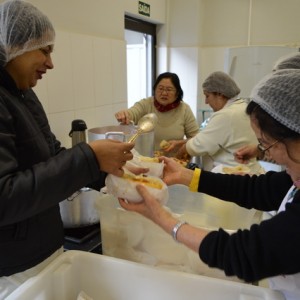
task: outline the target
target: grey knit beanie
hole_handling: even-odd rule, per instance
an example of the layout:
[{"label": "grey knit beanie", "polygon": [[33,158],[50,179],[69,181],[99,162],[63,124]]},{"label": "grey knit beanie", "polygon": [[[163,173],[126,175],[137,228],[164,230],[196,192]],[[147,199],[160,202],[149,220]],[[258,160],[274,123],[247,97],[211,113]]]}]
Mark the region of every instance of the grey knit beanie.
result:
[{"label": "grey knit beanie", "polygon": [[282,69],[300,69],[300,53],[298,52],[290,54],[279,58],[274,65],[273,70],[274,71],[276,71]]},{"label": "grey knit beanie", "polygon": [[240,89],[239,88],[233,79],[227,74],[223,72],[219,71],[210,74],[203,83],[202,85],[203,91],[211,93],[216,92],[214,93],[219,93],[230,99],[236,96],[240,93]]},{"label": "grey knit beanie", "polygon": [[264,110],[280,123],[290,129],[300,134],[300,69],[283,69],[267,75],[253,88],[250,99],[256,103]]}]

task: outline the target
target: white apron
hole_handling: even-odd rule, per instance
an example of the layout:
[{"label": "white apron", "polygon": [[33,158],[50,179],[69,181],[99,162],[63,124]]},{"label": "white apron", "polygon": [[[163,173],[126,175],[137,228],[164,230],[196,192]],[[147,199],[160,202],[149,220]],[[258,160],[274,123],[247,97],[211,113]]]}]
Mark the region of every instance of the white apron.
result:
[{"label": "white apron", "polygon": [[[287,300],[299,300],[300,298],[300,273],[296,273],[298,274],[290,275],[285,275],[273,277],[268,279],[270,288],[282,292]],[[291,196],[292,193],[295,187],[294,184],[290,189],[287,194],[283,200],[279,209],[278,212],[285,211],[285,207],[287,203],[289,203],[293,201],[293,196]]]}]

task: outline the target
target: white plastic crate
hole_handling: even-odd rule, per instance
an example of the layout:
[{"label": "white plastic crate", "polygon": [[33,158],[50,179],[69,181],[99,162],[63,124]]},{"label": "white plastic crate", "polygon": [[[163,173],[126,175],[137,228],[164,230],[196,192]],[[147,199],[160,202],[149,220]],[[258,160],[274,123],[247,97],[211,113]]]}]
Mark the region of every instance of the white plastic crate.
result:
[{"label": "white plastic crate", "polygon": [[9,300],[76,300],[79,294],[83,292],[94,300],[187,300],[197,300],[201,299],[214,300],[284,300],[283,296],[279,293],[268,289],[251,285],[212,278],[176,271],[161,269],[120,259],[92,253],[72,250],[64,253],[50,264],[38,275],[28,280],[6,299]]},{"label": "white plastic crate", "polygon": [[[241,282],[236,276],[226,277],[223,271],[215,268],[210,268],[200,260],[199,255],[182,244],[175,242],[170,235],[148,219],[136,213],[127,211],[121,208],[118,201],[115,197],[108,195],[103,195],[97,199],[96,203],[100,217],[101,227],[102,248],[103,254],[114,257],[128,260],[158,267],[217,278]],[[258,222],[261,212],[257,218],[257,211],[243,208],[232,203],[221,201],[215,198],[199,193],[191,193],[186,187],[179,185],[169,186],[169,200],[166,206],[179,218],[186,221],[195,226],[206,228],[215,229],[221,227],[229,231],[235,230],[239,228],[249,228],[253,222]]]}]

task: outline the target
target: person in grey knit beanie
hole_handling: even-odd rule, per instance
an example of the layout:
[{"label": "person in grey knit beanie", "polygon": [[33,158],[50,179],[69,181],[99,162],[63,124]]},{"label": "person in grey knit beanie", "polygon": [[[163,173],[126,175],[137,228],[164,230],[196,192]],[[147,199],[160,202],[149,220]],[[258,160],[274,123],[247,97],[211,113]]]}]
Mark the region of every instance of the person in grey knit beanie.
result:
[{"label": "person in grey knit beanie", "polygon": [[234,98],[235,97],[240,93],[240,89],[232,78],[227,74],[221,71],[217,71],[212,73],[205,79],[205,80],[202,85],[203,90],[204,92],[213,93],[218,93],[223,95],[228,99]]}]

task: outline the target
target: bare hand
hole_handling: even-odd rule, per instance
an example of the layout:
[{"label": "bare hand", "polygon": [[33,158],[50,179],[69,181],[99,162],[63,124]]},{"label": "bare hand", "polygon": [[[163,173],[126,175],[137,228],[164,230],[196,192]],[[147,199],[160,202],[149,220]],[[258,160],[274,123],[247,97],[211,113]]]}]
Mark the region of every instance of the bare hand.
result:
[{"label": "bare hand", "polygon": [[149,168],[142,167],[135,165],[137,164],[132,163],[132,161],[127,161],[126,165],[123,167],[125,168],[132,173],[136,175],[144,174],[148,172],[149,170]]},{"label": "bare hand", "polygon": [[163,150],[168,153],[169,152],[173,152],[184,144],[186,143],[186,140],[171,140],[167,141],[168,143],[168,147],[164,148]]},{"label": "bare hand", "polygon": [[134,157],[130,151],[134,147],[134,143],[124,143],[116,140],[106,139],[102,140],[98,140],[90,142],[89,145],[94,152],[98,162],[100,169],[105,172],[118,176],[122,176],[124,172],[122,168],[126,163],[126,161],[130,160]]},{"label": "bare hand", "polygon": [[193,171],[182,166],[173,160],[173,159],[165,157],[159,157],[159,160],[164,162],[165,163],[163,175],[163,181],[168,185],[178,184],[189,185],[193,176]]},{"label": "bare hand", "polygon": [[130,121],[130,116],[128,110],[123,110],[121,111],[120,111],[116,113],[115,112],[115,117],[117,120],[119,122],[123,124],[130,124],[131,120]]},{"label": "bare hand", "polygon": [[127,202],[126,199],[122,199],[120,198],[118,199],[121,206],[123,208],[127,210],[136,212],[151,220],[155,222],[159,221],[159,219],[168,214],[157,200],[157,199],[150,194],[145,187],[141,185],[137,185],[136,189],[142,197],[144,201],[136,203],[137,202]]},{"label": "bare hand", "polygon": [[180,148],[177,153],[176,156],[176,158],[181,159],[187,159],[185,158],[189,157],[189,153],[187,151],[186,147],[186,143],[184,143]]},{"label": "bare hand", "polygon": [[258,153],[257,149],[257,145],[245,145],[238,149],[234,154],[235,159],[238,163],[247,164],[248,164],[250,159],[257,157]]}]

